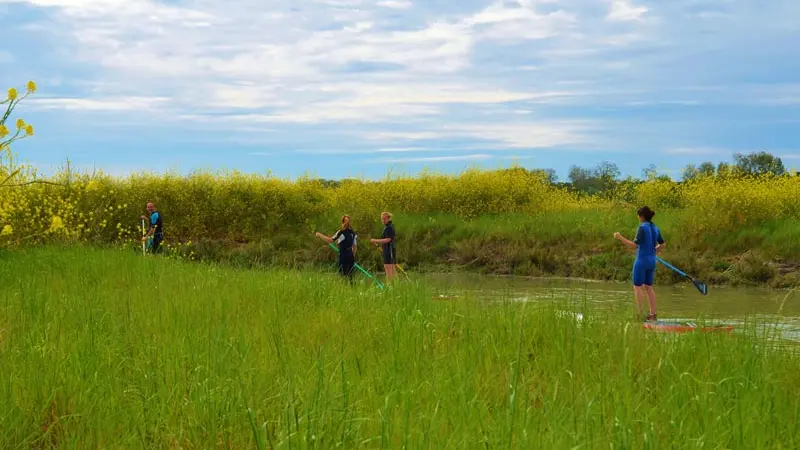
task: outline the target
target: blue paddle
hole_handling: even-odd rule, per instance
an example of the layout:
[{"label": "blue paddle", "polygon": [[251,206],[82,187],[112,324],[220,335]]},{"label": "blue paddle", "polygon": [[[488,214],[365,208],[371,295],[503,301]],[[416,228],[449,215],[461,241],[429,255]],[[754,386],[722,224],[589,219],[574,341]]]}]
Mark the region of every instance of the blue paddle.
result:
[{"label": "blue paddle", "polygon": [[660,257],[656,256],[656,259],[664,265],[685,278],[688,278],[694,285],[702,295],[707,295],[708,289],[706,284],[700,280],[696,280],[692,277],[688,275],[684,272],[676,268],[670,264],[661,259]]}]

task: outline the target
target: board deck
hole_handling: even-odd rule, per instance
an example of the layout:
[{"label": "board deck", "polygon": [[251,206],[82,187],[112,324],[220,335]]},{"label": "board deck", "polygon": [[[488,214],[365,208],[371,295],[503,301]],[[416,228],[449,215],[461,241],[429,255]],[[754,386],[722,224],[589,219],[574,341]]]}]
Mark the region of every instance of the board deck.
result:
[{"label": "board deck", "polygon": [[682,333],[698,331],[707,332],[733,332],[733,326],[727,325],[699,326],[693,322],[688,321],[670,320],[659,320],[654,322],[644,322],[643,326],[647,329],[661,332]]}]

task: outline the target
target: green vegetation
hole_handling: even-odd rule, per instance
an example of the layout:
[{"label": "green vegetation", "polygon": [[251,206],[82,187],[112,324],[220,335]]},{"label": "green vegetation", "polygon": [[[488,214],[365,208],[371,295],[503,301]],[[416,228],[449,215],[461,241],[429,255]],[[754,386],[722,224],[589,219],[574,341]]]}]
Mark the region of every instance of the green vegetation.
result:
[{"label": "green vegetation", "polygon": [[[138,247],[139,219],[146,203],[153,200],[164,218],[167,255],[184,258],[231,263],[239,267],[308,267],[331,261],[335,257],[311,237],[313,231],[333,232],[342,214],[350,214],[363,243],[380,234],[379,212],[395,212],[399,262],[407,268],[419,270],[468,270],[500,274],[579,277],[628,281],[633,257],[610,238],[616,230],[632,237],[637,226],[636,209],[645,204],[657,209],[656,219],[668,243],[664,258],[709,283],[793,286],[799,281],[800,220],[800,177],[786,171],[782,161],[769,153],[735,154],[733,164],[708,162],[685,168],[681,183],[659,174],[653,165],[644,170],[642,179],[620,179],[620,170],[608,161],[593,168],[572,167],[568,183],[559,183],[552,170],[530,170],[519,167],[492,171],[469,170],[455,177],[426,173],[415,177],[395,176],[379,181],[351,180],[335,181],[306,178],[290,181],[261,175],[195,173],[188,176],[139,174],[124,178],[73,172],[68,167],[50,180],[41,180],[32,168],[18,163],[7,144],[33,134],[33,128],[20,118],[13,136],[4,123],[18,103],[37,89],[32,82],[23,96],[10,89],[0,135],[0,206],[0,248],[18,248],[37,243],[65,242]],[[379,266],[379,255],[363,244],[358,261]],[[678,276],[666,270],[659,270],[658,283],[680,282]]]},{"label": "green vegetation", "polygon": [[365,284],[351,289],[330,273],[277,269],[250,271],[205,264],[192,264],[110,250],[50,246],[3,253],[0,261],[0,448],[334,448],[424,447],[429,448],[791,448],[800,447],[800,360],[785,347],[768,346],[749,326],[741,335],[694,334],[668,337],[648,333],[625,315],[587,311],[583,322],[557,314],[558,305],[488,304],[467,297],[454,301],[431,301],[434,292],[423,284],[408,282],[380,291]]}]

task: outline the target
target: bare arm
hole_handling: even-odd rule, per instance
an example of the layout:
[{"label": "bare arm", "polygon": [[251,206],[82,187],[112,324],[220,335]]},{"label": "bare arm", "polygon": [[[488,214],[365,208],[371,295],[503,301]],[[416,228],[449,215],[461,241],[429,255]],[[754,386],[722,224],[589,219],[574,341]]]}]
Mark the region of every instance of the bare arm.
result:
[{"label": "bare arm", "polygon": [[656,246],[655,250],[657,254],[661,252],[666,246],[666,242],[664,242]]},{"label": "bare arm", "polygon": [[391,242],[392,240],[392,238],[385,238],[381,239],[371,239],[371,243],[376,244],[386,244]]},{"label": "bare arm", "polygon": [[315,232],[315,236],[328,243],[333,243],[333,239],[330,237],[326,236],[321,233],[317,232]]},{"label": "bare arm", "polygon": [[627,239],[619,233],[618,232],[614,234],[614,238],[618,240],[623,243],[624,246],[629,249],[634,250],[638,248],[637,244]]}]

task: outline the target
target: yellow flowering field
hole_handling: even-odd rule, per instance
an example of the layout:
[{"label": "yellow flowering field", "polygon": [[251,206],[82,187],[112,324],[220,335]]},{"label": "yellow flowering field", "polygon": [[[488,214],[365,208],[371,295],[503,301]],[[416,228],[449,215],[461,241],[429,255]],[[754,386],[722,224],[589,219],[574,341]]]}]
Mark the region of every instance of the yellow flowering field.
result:
[{"label": "yellow flowering field", "polygon": [[[284,263],[320,260],[312,231],[333,232],[341,214],[349,214],[363,239],[380,233],[379,213],[386,210],[395,213],[401,256],[408,264],[471,264],[494,272],[573,275],[613,278],[627,276],[629,259],[609,237],[615,230],[631,235],[636,226],[635,209],[645,204],[657,210],[656,221],[664,232],[674,259],[700,271],[726,271],[745,255],[755,253],[764,264],[800,260],[800,232],[793,222],[800,216],[800,178],[794,175],[750,177],[734,176],[704,177],[681,183],[662,179],[620,182],[615,190],[593,197],[570,191],[566,185],[551,184],[544,172],[516,167],[503,170],[469,170],[453,175],[425,172],[415,176],[389,176],[381,180],[347,180],[335,182],[305,178],[292,180],[234,171],[196,172],[189,175],[141,173],[123,177],[65,171],[44,180],[31,168],[19,163],[9,144],[33,135],[33,125],[8,117],[14,131],[0,124],[0,248],[47,242],[79,242],[130,246],[142,232],[140,218],[148,201],[155,202],[165,221],[165,244],[169,250],[192,241],[208,259],[218,258],[223,249],[259,244],[257,259]],[[24,96],[12,88],[4,104],[10,108],[37,89],[31,81]],[[774,278],[774,272],[759,270],[757,281]]]}]

